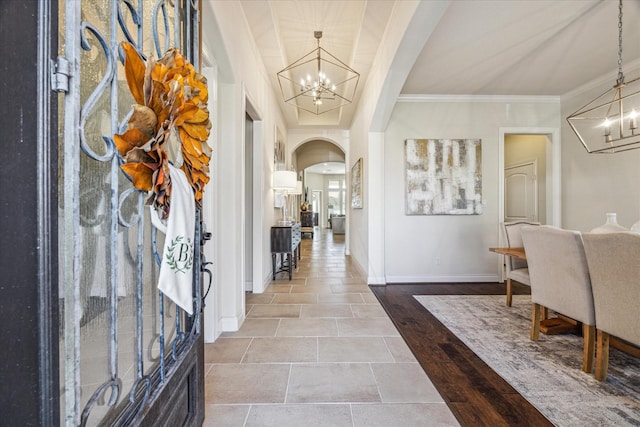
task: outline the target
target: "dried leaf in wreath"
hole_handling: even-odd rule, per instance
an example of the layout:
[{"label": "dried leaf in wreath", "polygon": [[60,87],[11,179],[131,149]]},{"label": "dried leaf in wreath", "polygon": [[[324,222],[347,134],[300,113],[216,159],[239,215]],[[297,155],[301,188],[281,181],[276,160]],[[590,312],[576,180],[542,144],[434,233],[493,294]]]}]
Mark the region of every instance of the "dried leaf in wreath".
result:
[{"label": "dried leaf in wreath", "polygon": [[134,46],[128,43],[122,43],[125,58],[124,65],[125,76],[130,90],[133,97],[137,103],[143,105],[145,104],[144,95],[144,90],[145,64],[138,54]]}]

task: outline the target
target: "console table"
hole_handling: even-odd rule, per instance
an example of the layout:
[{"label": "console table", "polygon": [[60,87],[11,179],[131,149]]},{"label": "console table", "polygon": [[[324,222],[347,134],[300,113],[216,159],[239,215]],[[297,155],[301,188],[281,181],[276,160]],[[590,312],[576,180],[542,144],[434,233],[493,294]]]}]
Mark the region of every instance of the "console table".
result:
[{"label": "console table", "polygon": [[301,233],[311,233],[311,237],[313,238],[314,232],[314,227],[318,225],[318,212],[302,211],[300,212],[301,222]]},{"label": "console table", "polygon": [[[299,246],[301,239],[301,227],[300,223],[296,223],[286,226],[272,226],[271,231],[272,272],[273,280],[278,272],[287,271],[289,275],[289,280],[291,280],[293,267],[297,267],[297,260],[300,259],[300,250]],[[281,254],[280,261],[280,269],[276,271],[276,262],[277,254]],[[283,255],[287,256],[286,263]]]}]

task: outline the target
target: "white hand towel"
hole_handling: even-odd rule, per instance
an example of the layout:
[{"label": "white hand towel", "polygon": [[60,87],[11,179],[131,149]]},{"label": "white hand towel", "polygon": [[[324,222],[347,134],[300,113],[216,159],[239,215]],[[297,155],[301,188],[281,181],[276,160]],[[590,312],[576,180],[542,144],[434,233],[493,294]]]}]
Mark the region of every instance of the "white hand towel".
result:
[{"label": "white hand towel", "polygon": [[195,216],[195,204],[193,191],[183,171],[169,164],[171,183],[170,209],[165,228],[154,209],[150,209],[152,222],[158,229],[166,234],[161,263],[158,287],[163,293],[189,314],[193,315],[193,295],[192,291],[193,277]]}]

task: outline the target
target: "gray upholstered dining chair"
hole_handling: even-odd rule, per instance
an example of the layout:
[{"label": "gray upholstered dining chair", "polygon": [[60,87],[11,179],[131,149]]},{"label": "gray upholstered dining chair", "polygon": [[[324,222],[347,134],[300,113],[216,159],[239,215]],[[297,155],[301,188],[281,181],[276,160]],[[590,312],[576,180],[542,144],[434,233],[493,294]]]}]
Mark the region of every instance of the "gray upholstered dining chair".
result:
[{"label": "gray upholstered dining chair", "polygon": [[640,235],[630,232],[598,234],[587,233],[583,236],[585,249],[592,282],[597,333],[597,346],[595,378],[603,382],[607,377],[609,353],[609,335],[625,340],[635,345],[640,345],[640,319],[638,306],[640,299]]},{"label": "gray upholstered dining chair", "polygon": [[[529,272],[526,260],[522,260],[511,256],[505,256],[506,276],[507,280],[506,289],[506,305],[510,307],[512,304],[512,280],[530,286]],[[521,232],[521,227],[528,226],[540,225],[539,223],[523,221],[515,221],[501,223],[503,235],[505,242],[509,248],[518,247],[523,247]]]},{"label": "gray upholstered dining chair", "polygon": [[582,237],[580,232],[544,225],[537,227],[522,227],[522,237],[528,262],[531,287],[532,313],[531,340],[535,341],[539,338],[541,313],[543,307],[547,308],[582,323],[584,341],[582,370],[588,373],[592,371],[595,345],[595,315],[592,288]]}]

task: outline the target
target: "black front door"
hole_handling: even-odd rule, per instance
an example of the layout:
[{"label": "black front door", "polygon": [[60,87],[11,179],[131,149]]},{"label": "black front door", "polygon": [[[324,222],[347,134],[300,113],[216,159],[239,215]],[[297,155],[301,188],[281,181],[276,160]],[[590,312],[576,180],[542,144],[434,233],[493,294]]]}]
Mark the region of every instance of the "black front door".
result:
[{"label": "black front door", "polygon": [[1,235],[3,239],[1,263],[0,312],[5,320],[0,338],[5,345],[1,365],[2,425],[201,425],[204,416],[203,349],[201,308],[200,249],[203,242],[198,209],[192,239],[196,247],[193,259],[193,314],[189,314],[157,289],[160,260],[163,256],[164,235],[151,224],[146,192],[135,189],[120,167],[124,159],[115,148],[113,135],[123,133],[134,101],[123,71],[122,42],[128,41],[144,58],[161,56],[174,46],[198,69],[198,2],[156,0],[33,0],[0,2],[0,50],[6,59],[0,67],[7,78],[0,79],[4,103],[0,117],[4,151],[0,161]]}]

